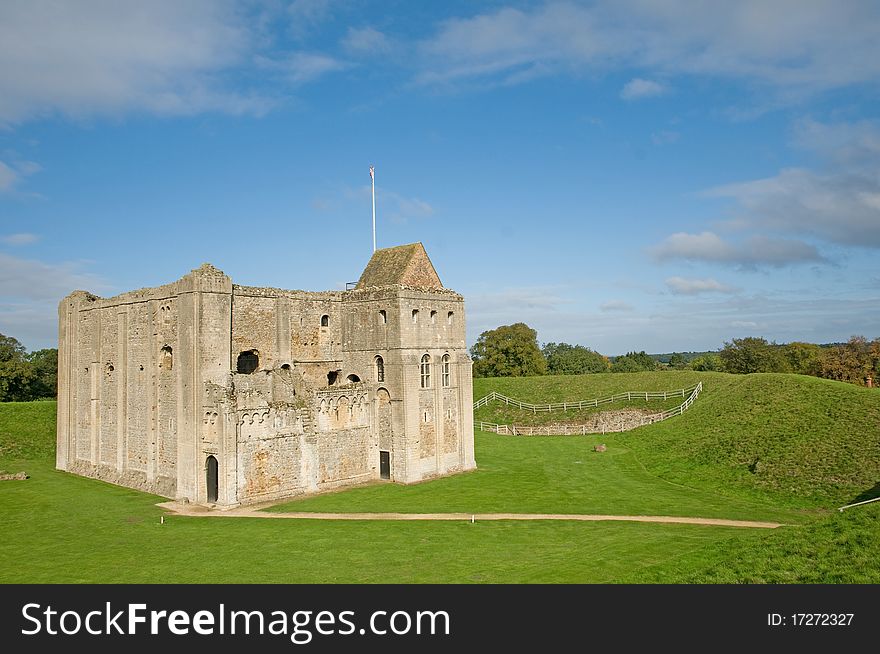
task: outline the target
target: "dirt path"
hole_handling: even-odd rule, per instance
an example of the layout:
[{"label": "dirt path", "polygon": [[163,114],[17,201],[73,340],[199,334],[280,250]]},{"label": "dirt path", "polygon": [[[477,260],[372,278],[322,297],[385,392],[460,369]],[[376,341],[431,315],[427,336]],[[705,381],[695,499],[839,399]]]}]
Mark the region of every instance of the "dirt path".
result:
[{"label": "dirt path", "polygon": [[336,520],[401,521],[423,521],[427,520],[442,521],[552,520],[571,521],[617,521],[694,524],[702,525],[773,529],[784,525],[780,523],[771,522],[671,516],[642,516],[579,514],[530,514],[508,513],[476,514],[454,513],[329,513],[307,512],[271,513],[261,511],[254,507],[241,507],[225,510],[214,509],[171,501],[158,504],[158,506],[174,514],[195,517],[207,517]]}]

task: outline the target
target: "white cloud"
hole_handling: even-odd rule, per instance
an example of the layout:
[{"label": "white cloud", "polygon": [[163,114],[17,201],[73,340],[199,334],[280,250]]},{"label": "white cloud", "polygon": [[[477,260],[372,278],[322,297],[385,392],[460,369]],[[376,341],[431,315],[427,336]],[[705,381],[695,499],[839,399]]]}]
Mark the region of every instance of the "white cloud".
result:
[{"label": "white cloud", "polygon": [[821,90],[876,80],[880,74],[880,6],[870,2],[839,3],[835,0],[816,0],[806,3],[795,0],[747,0],[731,3],[697,3],[681,0],[658,3],[641,0],[604,1],[586,7],[567,2],[548,2],[527,10],[504,8],[465,18],[444,21],[435,35],[421,44],[426,68],[420,79],[427,82],[444,82],[497,75],[512,83],[520,79],[572,70],[603,71],[614,68],[634,67],[663,74],[690,74],[736,78],[777,88],[780,96],[793,98]]},{"label": "white cloud", "polygon": [[825,261],[814,246],[799,240],[766,237],[759,235],[753,236],[741,243],[728,243],[712,232],[703,232],[699,234],[692,234],[680,232],[671,235],[651,250],[655,258],[662,261],[680,259],[686,260],[732,264],[750,268],[761,265],[780,267],[788,264]]},{"label": "white cloud", "polygon": [[[435,213],[435,209],[428,201],[412,196],[406,196],[389,189],[376,187],[376,203],[377,219],[387,220],[395,224],[404,224],[412,220],[426,219]],[[367,206],[371,196],[371,188],[368,184],[355,189],[344,189],[343,196],[349,201],[354,200],[363,206]],[[323,207],[328,208],[334,207],[333,203],[326,199],[322,198]]]},{"label": "white cloud", "polygon": [[622,300],[611,300],[603,303],[599,306],[600,311],[605,312],[626,312],[633,311],[634,307],[628,303]]},{"label": "white cloud", "polygon": [[16,246],[27,245],[35,242],[40,239],[37,235],[30,233],[14,233],[16,234],[11,234],[0,237],[0,241],[8,245]]},{"label": "white cloud", "polygon": [[19,179],[18,173],[0,160],[0,192],[10,191],[15,185]]},{"label": "white cloud", "polygon": [[16,161],[9,165],[0,160],[0,193],[13,191],[23,178],[40,171],[43,168],[38,164],[31,161]]},{"label": "white cloud", "polygon": [[81,271],[82,265],[76,262],[49,263],[16,257],[0,252],[0,297],[34,300],[50,300],[56,302],[74,290],[103,291],[108,287],[99,276]]},{"label": "white cloud", "polygon": [[757,328],[759,323],[752,321],[734,321],[730,323],[732,327],[739,328]]},{"label": "white cloud", "polygon": [[14,336],[29,348],[57,347],[57,309],[59,301],[74,290],[78,289],[101,293],[110,290],[108,285],[98,276],[83,270],[83,265],[77,262],[48,263],[36,260],[26,259],[0,253],[0,333]]},{"label": "white cloud", "polygon": [[817,152],[825,169],[816,171],[800,168],[783,169],[776,176],[716,187],[705,192],[707,196],[731,198],[735,201],[735,223],[756,229],[812,236],[836,244],[880,248],[880,126],[872,122],[824,124],[809,119],[796,122],[793,134],[793,145]]},{"label": "white cloud", "polygon": [[252,46],[251,35],[234,3],[226,1],[194,0],[183,3],[173,0],[66,3],[36,0],[20,3],[0,2],[0,122],[13,123],[56,113],[79,116],[137,111],[161,114],[190,114],[211,109],[233,113],[258,113],[269,108],[266,99],[227,89],[218,80],[222,72],[242,64]]},{"label": "white cloud", "polygon": [[285,78],[288,82],[296,84],[312,81],[326,74],[342,70],[348,66],[344,63],[330,56],[318,53],[296,52],[285,55],[282,59],[272,59],[265,57],[257,57],[256,61],[259,67],[276,72]]},{"label": "white cloud", "polygon": [[738,289],[728,285],[723,284],[712,278],[699,279],[693,278],[676,277],[667,278],[665,282],[671,293],[678,295],[696,295],[704,293],[736,293]]},{"label": "white cloud", "polygon": [[308,34],[313,27],[326,20],[331,16],[331,12],[332,4],[330,0],[293,0],[287,8],[287,12],[290,20],[290,31],[293,36],[301,38]]},{"label": "white cloud", "polygon": [[665,87],[659,83],[651,80],[647,80],[639,78],[634,78],[624,85],[619,96],[625,100],[636,100],[659,96],[665,93]]},{"label": "white cloud", "polygon": [[349,52],[371,56],[388,53],[391,49],[391,43],[386,35],[372,27],[356,28],[350,27],[342,41],[343,47]]}]

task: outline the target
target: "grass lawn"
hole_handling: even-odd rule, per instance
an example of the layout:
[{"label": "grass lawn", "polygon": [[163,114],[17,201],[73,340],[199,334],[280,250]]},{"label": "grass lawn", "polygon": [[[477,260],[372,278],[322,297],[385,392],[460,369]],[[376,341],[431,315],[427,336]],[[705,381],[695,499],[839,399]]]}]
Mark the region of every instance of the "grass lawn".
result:
[{"label": "grass lawn", "polygon": [[3,461],[4,469],[26,469],[32,478],[23,482],[1,482],[0,499],[0,583],[574,583],[611,583],[638,567],[654,565],[710,545],[759,538],[758,530],[682,525],[648,525],[635,523],[501,522],[350,522],[170,517],[160,526],[160,498],[53,470],[49,461]]},{"label": "grass lawn", "polygon": [[[374,512],[554,513],[668,515],[780,521],[788,523],[804,520],[803,514],[753,498],[745,499],[670,483],[646,471],[638,458],[614,436],[589,436],[513,437],[477,432],[476,437],[476,458],[479,466],[476,471],[408,486],[386,483],[308,497],[274,506],[269,511]],[[593,444],[602,442],[609,447],[603,454],[592,451]]]},{"label": "grass lawn", "polygon": [[[832,507],[879,493],[880,394],[842,384],[788,375],[729,376],[716,373],[668,373],[475,381],[477,398],[493,389],[530,402],[600,397],[623,390],[666,390],[705,380],[706,392],[686,415],[624,434],[580,437],[511,437],[477,433],[477,471],[411,486],[380,484],[289,502],[278,508],[298,511],[515,512],[667,514],[779,521],[794,525],[772,531],[674,524],[542,522],[351,522],[170,517],[160,526],[160,498],[54,470],[54,402],[0,404],[0,470],[29,472],[29,480],[0,482],[0,582],[187,583],[191,582],[312,583],[480,583],[753,582],[880,583],[880,506],[872,505],[838,513]],[[597,441],[609,445],[605,454],[591,451]]]}]

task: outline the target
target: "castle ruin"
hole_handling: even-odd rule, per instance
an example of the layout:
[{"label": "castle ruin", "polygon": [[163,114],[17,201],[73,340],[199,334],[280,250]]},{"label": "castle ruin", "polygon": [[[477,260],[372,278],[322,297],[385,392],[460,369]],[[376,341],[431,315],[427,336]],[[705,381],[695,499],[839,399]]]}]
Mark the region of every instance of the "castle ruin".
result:
[{"label": "castle ruin", "polygon": [[474,468],[471,362],[466,350],[463,296],[443,287],[421,243],[377,250],[353,290],[312,292],[235,285],[223,272],[206,263],[172,284],[102,298],[77,290],[59,304],[59,364],[56,468],[175,499],[220,506],[260,502],[383,479],[406,484]]}]

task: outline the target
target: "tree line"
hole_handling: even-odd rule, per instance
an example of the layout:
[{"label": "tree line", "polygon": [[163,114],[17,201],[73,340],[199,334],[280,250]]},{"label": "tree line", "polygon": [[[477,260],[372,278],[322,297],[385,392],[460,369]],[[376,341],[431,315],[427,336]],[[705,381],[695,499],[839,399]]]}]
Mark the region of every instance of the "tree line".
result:
[{"label": "tree line", "polygon": [[676,369],[680,370],[715,371],[742,374],[761,372],[777,372],[802,374],[866,385],[869,379],[880,383],[880,337],[869,342],[864,336],[853,336],[848,342],[828,345],[799,342],[780,344],[758,337],[733,339],[718,350],[689,359],[682,353],[673,353],[665,365],[643,350],[612,357],[605,356],[585,346],[551,342],[539,347],[537,332],[522,322],[483,332],[470,350],[474,365],[473,369],[475,377],[527,376],[552,374],[586,374],[602,372],[632,372]]},{"label": "tree line", "polygon": [[30,352],[15,338],[0,334],[0,401],[26,401],[57,398],[57,379],[58,353],[57,349],[43,349]]},{"label": "tree line", "polygon": [[[759,337],[732,339],[716,352],[706,353],[689,360],[682,353],[673,353],[665,365],[643,350],[613,357],[605,356],[585,346],[551,342],[539,347],[537,332],[522,322],[483,332],[469,351],[474,362],[473,371],[475,377],[494,377],[653,371],[672,369],[737,373],[774,372],[804,374],[864,385],[871,379],[875,385],[880,385],[880,337],[870,341],[862,336],[853,336],[845,343],[822,345],[804,342],[778,344]],[[57,348],[43,349],[29,352],[16,338],[0,334],[0,401],[25,401],[56,398],[57,394]]]}]

